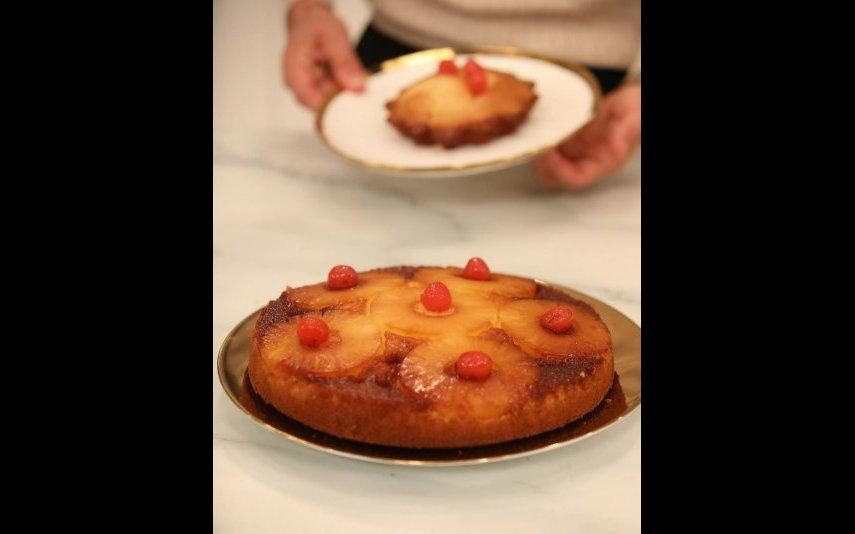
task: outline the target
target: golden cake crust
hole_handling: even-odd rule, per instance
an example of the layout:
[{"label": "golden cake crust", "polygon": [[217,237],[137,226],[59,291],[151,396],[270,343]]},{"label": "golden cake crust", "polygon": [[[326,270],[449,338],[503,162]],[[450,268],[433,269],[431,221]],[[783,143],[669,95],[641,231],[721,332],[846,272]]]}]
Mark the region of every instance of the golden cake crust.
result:
[{"label": "golden cake crust", "polygon": [[525,120],[537,99],[532,82],[520,80],[510,74],[497,71],[486,70],[487,88],[481,95],[471,95],[463,75],[436,74],[404,89],[397,98],[387,103],[388,120],[399,132],[420,144],[428,145],[439,144],[446,148],[452,148],[465,144],[483,144],[499,136],[511,133]]},{"label": "golden cake crust", "polygon": [[[415,357],[417,347],[426,343],[443,343],[443,338],[419,338],[388,331],[383,332],[382,350],[366,358],[359,366],[333,374],[321,375],[296,371],[270,354],[287,324],[305,313],[329,313],[329,308],[311,311],[294,303],[295,290],[289,289],[263,310],[253,331],[248,373],[254,389],[265,401],[286,415],[311,427],[336,436],[374,444],[419,448],[450,448],[491,444],[530,436],[560,427],[581,417],[595,408],[607,394],[613,382],[614,366],[610,336],[605,351],[579,351],[564,358],[540,358],[527,354],[520,358],[520,371],[496,372],[483,383],[466,383],[464,388],[444,372],[437,376],[454,386],[435,395],[417,395],[405,384],[401,369],[408,356]],[[580,313],[600,320],[590,306],[559,291],[532,282],[534,293],[521,298],[564,302]],[[499,350],[520,351],[499,324],[472,336]],[[419,267],[397,267],[373,272],[394,273],[411,282]],[[355,313],[368,313],[371,298],[355,300],[343,307]],[[500,304],[520,300],[519,296],[500,296]],[[481,389],[489,387],[490,397],[477,397]],[[467,350],[463,341],[459,351]],[[499,399],[491,406],[490,399]]]}]

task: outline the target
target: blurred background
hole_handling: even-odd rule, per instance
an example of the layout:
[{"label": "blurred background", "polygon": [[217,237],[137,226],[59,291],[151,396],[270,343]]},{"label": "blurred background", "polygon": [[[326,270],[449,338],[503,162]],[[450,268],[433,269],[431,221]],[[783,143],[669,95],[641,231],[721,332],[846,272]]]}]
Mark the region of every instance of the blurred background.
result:
[{"label": "blurred background", "polygon": [[[285,0],[215,0],[214,5],[214,91],[214,157],[260,160],[274,167],[329,175],[342,169],[317,140],[312,129],[313,113],[299,105],[283,83],[281,57],[287,34],[285,19],[286,4]],[[371,8],[365,0],[338,0],[333,4],[347,27],[352,39],[357,40],[370,20]],[[282,147],[290,147],[286,153],[281,152]]]}]

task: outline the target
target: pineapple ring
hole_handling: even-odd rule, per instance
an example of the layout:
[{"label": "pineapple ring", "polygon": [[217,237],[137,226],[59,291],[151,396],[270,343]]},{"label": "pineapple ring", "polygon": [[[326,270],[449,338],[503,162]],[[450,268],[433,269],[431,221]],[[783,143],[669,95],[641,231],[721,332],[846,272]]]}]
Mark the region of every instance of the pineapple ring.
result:
[{"label": "pineapple ring", "polygon": [[377,324],[398,334],[414,337],[433,337],[455,334],[477,334],[494,326],[498,320],[498,302],[483,296],[468,294],[455,294],[452,289],[452,302],[450,312],[433,313],[425,309],[420,300],[425,285],[410,281],[404,289],[380,294],[369,304],[369,314]]},{"label": "pineapple ring", "polygon": [[315,310],[340,306],[347,303],[354,303],[360,300],[365,301],[378,294],[390,291],[405,285],[406,281],[401,275],[393,273],[375,272],[359,273],[359,283],[352,288],[339,290],[329,290],[325,282],[297,288],[289,288],[285,291],[289,299],[302,309]]},{"label": "pineapple ring", "polygon": [[463,294],[461,293],[484,295],[490,293],[504,297],[531,298],[536,294],[537,287],[534,281],[527,279],[506,275],[492,273],[490,280],[483,281],[471,280],[462,277],[463,269],[457,268],[423,268],[416,271],[413,278],[420,282],[428,283],[436,281],[443,282],[453,294]]},{"label": "pineapple ring", "polygon": [[267,359],[280,365],[293,372],[324,376],[344,376],[380,354],[382,347],[382,332],[366,315],[334,310],[325,314],[311,313],[304,315],[319,317],[325,321],[330,330],[329,339],[319,347],[313,348],[301,344],[296,331],[298,318],[274,325],[263,341],[265,346],[262,352]]},{"label": "pineapple ring", "polygon": [[[431,340],[417,346],[403,359],[397,377],[398,383],[403,390],[412,396],[458,407],[461,415],[468,417],[494,417],[510,411],[529,396],[531,388],[538,378],[537,363],[512,344],[479,337],[449,336],[441,339]],[[482,381],[460,379],[453,368],[462,351],[481,350],[489,356],[493,364],[490,376]]]},{"label": "pineapple ring", "polygon": [[[499,309],[499,320],[501,328],[511,337],[514,343],[536,358],[549,360],[562,359],[577,356],[585,356],[605,353],[611,346],[611,335],[605,324],[593,313],[584,307],[570,303],[545,300],[522,299],[506,303]],[[569,332],[565,334],[556,334],[540,326],[540,317],[548,310],[558,305],[570,307],[573,312],[574,322]]]}]

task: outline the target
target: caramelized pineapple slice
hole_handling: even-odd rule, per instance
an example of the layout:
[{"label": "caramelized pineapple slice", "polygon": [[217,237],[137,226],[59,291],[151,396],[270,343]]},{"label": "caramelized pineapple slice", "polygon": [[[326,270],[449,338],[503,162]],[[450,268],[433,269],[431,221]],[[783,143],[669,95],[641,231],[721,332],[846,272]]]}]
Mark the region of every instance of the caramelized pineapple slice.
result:
[{"label": "caramelized pineapple slice", "polygon": [[404,286],[406,280],[400,274],[377,272],[359,273],[359,282],[354,288],[335,290],[328,289],[326,282],[295,288],[288,288],[286,292],[291,301],[303,309],[316,310],[331,307],[337,307],[347,304],[353,304],[359,308],[359,304],[379,294]]},{"label": "caramelized pineapple slice", "polygon": [[[511,410],[529,396],[538,375],[536,362],[510,343],[504,343],[482,337],[448,336],[425,342],[415,347],[405,358],[398,371],[397,382],[403,391],[417,398],[427,399],[453,408],[457,416],[477,418],[494,417]],[[486,353],[492,362],[492,370],[490,376],[484,380],[468,380],[458,377],[455,371],[455,364],[463,351],[480,351]]]},{"label": "caramelized pineapple slice", "polygon": [[[554,360],[558,360],[570,357],[599,354],[608,350],[611,345],[611,336],[607,327],[594,313],[583,307],[569,303],[546,300],[534,300],[524,299],[509,302],[500,307],[499,314],[500,326],[513,341],[533,357]],[[556,334],[540,325],[540,317],[549,310],[559,305],[571,308],[573,312],[573,325],[567,334]]]},{"label": "caramelized pineapple slice", "polygon": [[424,307],[420,298],[425,286],[419,283],[410,281],[405,288],[379,295],[370,303],[369,314],[378,325],[399,334],[418,338],[443,336],[454,334],[476,334],[498,324],[498,303],[490,298],[472,294],[457,294],[451,289],[452,302],[450,310],[443,312],[431,312]]},{"label": "caramelized pineapple slice", "polygon": [[351,374],[380,354],[382,347],[381,337],[382,331],[365,315],[352,313],[347,311],[334,310],[324,314],[312,313],[304,315],[319,317],[326,322],[330,332],[328,340],[319,346],[314,348],[301,344],[297,335],[298,317],[275,325],[264,337],[262,351],[263,356],[278,363],[290,372],[323,376],[340,376]]},{"label": "caramelized pineapple slice", "polygon": [[463,269],[450,267],[452,268],[423,268],[416,271],[413,278],[418,281],[426,283],[441,281],[449,288],[452,293],[487,294],[493,294],[505,297],[530,298],[534,296],[537,290],[537,286],[532,280],[506,275],[491,273],[491,279],[484,281],[470,280],[462,277]]}]

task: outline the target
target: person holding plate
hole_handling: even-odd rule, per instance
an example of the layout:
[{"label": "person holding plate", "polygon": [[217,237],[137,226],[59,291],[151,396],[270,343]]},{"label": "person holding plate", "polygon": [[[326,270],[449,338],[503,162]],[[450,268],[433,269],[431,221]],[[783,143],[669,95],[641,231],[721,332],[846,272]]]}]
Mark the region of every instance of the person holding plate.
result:
[{"label": "person holding plate", "polygon": [[524,4],[511,0],[371,0],[374,10],[373,19],[363,34],[355,50],[351,47],[345,26],[327,2],[319,0],[286,1],[288,37],[283,57],[283,71],[286,83],[300,103],[312,109],[318,108],[329,95],[340,89],[362,91],[365,81],[364,65],[371,65],[424,48],[451,47],[466,48],[484,44],[500,44],[585,64],[598,79],[605,95],[598,113],[583,127],[536,160],[535,167],[546,186],[577,189],[589,186],[623,166],[641,142],[640,0],[533,0]]}]

